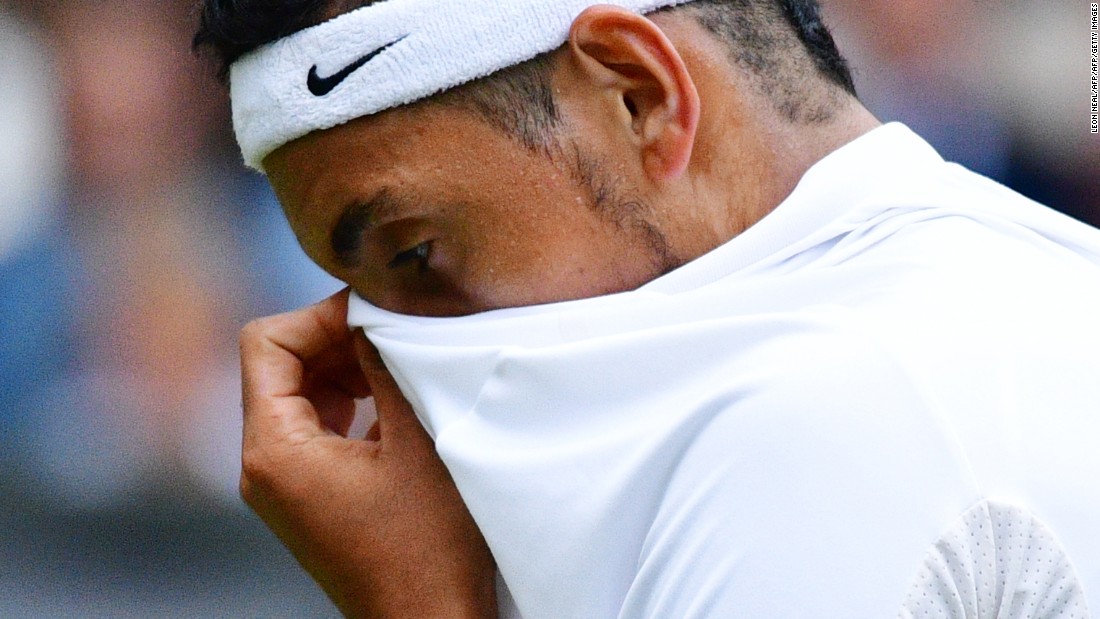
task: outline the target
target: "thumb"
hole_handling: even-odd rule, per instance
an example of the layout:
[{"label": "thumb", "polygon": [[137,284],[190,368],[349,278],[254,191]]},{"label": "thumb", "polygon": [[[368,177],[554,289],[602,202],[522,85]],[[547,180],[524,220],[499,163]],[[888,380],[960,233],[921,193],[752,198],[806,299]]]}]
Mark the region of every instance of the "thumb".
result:
[{"label": "thumb", "polygon": [[416,442],[431,447],[434,451],[434,443],[402,392],[376,349],[359,329],[355,334],[354,339],[356,351],[364,374],[371,388],[378,417],[378,430],[384,450],[387,444]]}]

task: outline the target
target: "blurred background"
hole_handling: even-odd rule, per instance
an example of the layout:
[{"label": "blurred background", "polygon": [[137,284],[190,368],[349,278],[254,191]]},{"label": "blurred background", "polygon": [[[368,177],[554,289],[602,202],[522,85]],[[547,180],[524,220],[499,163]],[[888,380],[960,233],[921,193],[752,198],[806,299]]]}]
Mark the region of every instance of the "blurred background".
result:
[{"label": "blurred background", "polygon": [[[240,426],[236,332],[250,318],[304,305],[340,288],[302,255],[263,179],[242,169],[230,131],[225,90],[189,49],[195,21],[190,0],[0,0],[0,533],[0,617],[327,617],[336,611],[237,497]],[[1100,138],[1089,133],[1088,1],[825,0],[826,14],[852,65],[863,100],[884,120],[902,120],[954,159],[1079,219],[1100,224]]]}]

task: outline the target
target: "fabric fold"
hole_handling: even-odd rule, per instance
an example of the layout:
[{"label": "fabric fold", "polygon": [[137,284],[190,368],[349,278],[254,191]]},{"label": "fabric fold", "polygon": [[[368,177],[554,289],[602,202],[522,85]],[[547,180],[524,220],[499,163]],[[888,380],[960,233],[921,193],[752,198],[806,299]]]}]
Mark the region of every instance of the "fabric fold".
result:
[{"label": "fabric fold", "polygon": [[639,290],[603,297],[447,319],[393,315],[353,297],[348,323],[363,327],[436,440],[437,448],[492,549],[515,604],[508,612],[526,617],[881,617],[895,615],[927,547],[967,510],[987,496],[1009,496],[1052,529],[1075,564],[1087,597],[1100,595],[1100,490],[1092,477],[1100,468],[1100,382],[1089,376],[1100,340],[1100,233],[945,161],[902,125],[886,125],[843,147],[814,166],[782,204],[741,236]]}]

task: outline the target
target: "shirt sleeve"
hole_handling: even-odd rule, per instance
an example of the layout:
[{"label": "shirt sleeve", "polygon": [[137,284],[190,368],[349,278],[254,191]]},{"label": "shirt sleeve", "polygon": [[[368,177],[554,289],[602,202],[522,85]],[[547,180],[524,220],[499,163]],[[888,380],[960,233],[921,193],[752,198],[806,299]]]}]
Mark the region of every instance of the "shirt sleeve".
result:
[{"label": "shirt sleeve", "polygon": [[895,616],[922,558],[937,536],[980,496],[951,426],[937,402],[900,360],[857,329],[825,328],[774,339],[753,356],[759,379],[752,387],[731,396],[678,461],[639,558],[638,571],[621,612],[622,618],[811,617],[877,618]]}]

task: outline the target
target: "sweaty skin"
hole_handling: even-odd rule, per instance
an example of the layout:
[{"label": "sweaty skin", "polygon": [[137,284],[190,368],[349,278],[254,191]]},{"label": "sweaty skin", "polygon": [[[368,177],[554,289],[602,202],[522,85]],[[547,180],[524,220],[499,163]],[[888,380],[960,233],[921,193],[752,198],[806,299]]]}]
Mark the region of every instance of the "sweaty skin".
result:
[{"label": "sweaty skin", "polygon": [[[555,53],[554,91],[563,122],[549,154],[528,149],[472,113],[426,102],[396,109],[303,137],[274,151],[263,163],[301,245],[314,261],[377,306],[401,313],[444,316],[593,296],[632,289],[728,241],[779,205],[813,162],[879,124],[856,100],[828,91],[837,109],[827,123],[791,125],[728,57],[726,49],[692,20],[664,13],[649,18],[603,5],[583,12],[574,23],[568,43]],[[242,334],[245,423],[243,494],[347,615],[415,618],[495,615],[492,558],[428,438],[377,357],[345,327],[346,292],[315,307],[253,323]],[[365,442],[345,438],[355,398],[374,393],[380,418],[378,430]],[[581,160],[590,164],[588,179],[577,171]]]}]

